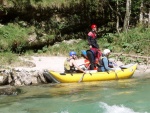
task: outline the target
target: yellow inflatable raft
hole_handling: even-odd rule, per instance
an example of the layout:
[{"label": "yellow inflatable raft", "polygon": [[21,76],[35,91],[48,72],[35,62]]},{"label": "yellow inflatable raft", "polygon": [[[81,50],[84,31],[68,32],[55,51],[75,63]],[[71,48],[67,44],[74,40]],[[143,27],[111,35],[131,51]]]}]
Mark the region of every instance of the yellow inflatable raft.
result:
[{"label": "yellow inflatable raft", "polygon": [[120,69],[114,70],[116,71],[102,72],[98,72],[94,70],[88,70],[86,74],[82,73],[71,73],[73,74],[67,73],[60,73],[53,71],[47,71],[47,77],[48,75],[50,79],[51,78],[54,82],[61,83],[66,83],[81,82],[85,82],[100,81],[112,80],[125,79],[130,78],[134,73],[137,67],[137,64],[129,64],[127,65],[121,66]]}]

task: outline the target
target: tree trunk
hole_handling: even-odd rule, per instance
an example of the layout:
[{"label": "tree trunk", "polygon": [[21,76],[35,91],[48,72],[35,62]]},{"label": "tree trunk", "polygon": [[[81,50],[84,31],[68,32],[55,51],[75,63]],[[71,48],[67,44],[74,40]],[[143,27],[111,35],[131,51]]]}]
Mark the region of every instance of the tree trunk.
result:
[{"label": "tree trunk", "polygon": [[116,25],[116,29],[118,33],[120,33],[119,30],[119,17],[118,12],[119,14],[118,4],[118,0],[116,2],[116,12],[117,10],[116,17],[117,20]]},{"label": "tree trunk", "polygon": [[0,5],[5,6],[7,6],[7,0],[0,0]]},{"label": "tree trunk", "polygon": [[141,2],[140,10],[140,14],[139,21],[142,26],[143,22],[143,0]]},{"label": "tree trunk", "polygon": [[148,20],[148,27],[150,27],[150,7],[149,9]]},{"label": "tree trunk", "polygon": [[127,32],[129,25],[130,18],[131,10],[131,0],[126,0],[126,12],[124,20],[123,31],[126,31]]}]

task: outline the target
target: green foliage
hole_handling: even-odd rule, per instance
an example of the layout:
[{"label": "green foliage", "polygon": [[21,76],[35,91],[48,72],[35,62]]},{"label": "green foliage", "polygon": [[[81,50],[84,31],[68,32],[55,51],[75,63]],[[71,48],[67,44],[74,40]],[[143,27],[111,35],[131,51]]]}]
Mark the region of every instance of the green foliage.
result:
[{"label": "green foliage", "polygon": [[42,7],[47,7],[51,5],[54,5],[60,7],[62,3],[63,4],[66,4],[67,6],[67,4],[66,0],[10,0],[8,1],[10,5],[11,3],[11,5],[21,9],[25,8],[26,5],[29,6],[31,5],[37,8],[37,7],[41,6]]},{"label": "green foliage", "polygon": [[47,46],[44,46],[42,49],[43,53],[46,53],[48,50]]},{"label": "green foliage", "polygon": [[0,44],[0,48],[5,51],[7,50],[11,50],[13,44],[19,44],[18,49],[25,44],[25,40],[27,40],[28,36],[29,31],[30,33],[30,29],[27,29],[11,23],[9,23],[9,24],[0,28],[0,38],[1,36]]},{"label": "green foliage", "polygon": [[[133,28],[137,25],[140,11],[139,9],[142,0],[133,0],[131,8],[130,27],[135,29],[129,29],[128,33],[124,32],[119,34],[114,32],[116,32],[116,26],[117,14],[119,17],[119,27],[122,28],[125,13],[126,9],[125,10],[126,1],[122,0],[113,0],[110,1],[98,0],[41,0],[7,0],[9,5],[5,9],[1,4],[0,7],[1,15],[7,16],[7,19],[3,18],[0,21],[7,24],[0,28],[0,51],[4,51],[2,52],[13,50],[18,53],[21,53],[24,47],[30,47],[30,44],[26,42],[32,34],[36,34],[38,36],[34,37],[39,41],[40,48],[36,48],[37,53],[43,54],[48,53],[51,55],[68,55],[68,51],[74,50],[80,55],[81,50],[85,50],[89,49],[88,45],[86,40],[82,40],[77,42],[67,44],[62,40],[78,39],[76,38],[86,39],[87,30],[89,26],[93,23],[97,24],[99,29],[98,34],[103,35],[97,38],[101,51],[105,48],[109,48],[114,52],[120,52],[137,54],[142,55],[150,55],[149,51],[150,49],[149,45],[150,39],[149,40],[150,32],[150,28],[141,27]],[[149,0],[144,0],[144,7],[143,9],[144,13],[148,12]],[[35,48],[31,48],[31,49],[26,52],[31,55]],[[116,11],[116,2],[118,1],[118,11]],[[14,60],[10,58],[8,61],[11,63]],[[126,60],[126,62],[131,61],[124,58],[120,58]],[[45,41],[47,43],[42,43]]]},{"label": "green foliage", "polygon": [[10,52],[0,52],[0,56],[1,60],[0,58],[1,65],[10,65],[14,63],[15,62],[19,62],[19,58],[18,60],[17,55],[13,54]]},{"label": "green foliage", "polygon": [[85,50],[89,49],[89,46],[86,44],[88,43],[83,40],[76,40],[78,41],[74,40],[67,40],[69,41],[64,41],[60,43],[57,43],[52,46],[49,46],[48,49],[50,51],[48,51],[50,55],[57,55],[55,56],[60,55],[58,56],[63,55],[69,56],[68,55],[68,53],[71,51],[76,51],[79,56],[80,56],[81,52],[81,50]]},{"label": "green foliage", "polygon": [[149,47],[150,40],[149,35],[150,37],[150,28],[140,27],[135,28],[131,29],[127,32],[129,33],[124,32],[119,34],[115,33],[117,34],[110,34],[110,35],[108,34],[104,35],[100,40],[99,38],[99,42],[102,48],[107,48],[111,49],[115,52],[133,53],[135,54],[144,55],[150,55],[149,51],[150,49],[150,45]]},{"label": "green foliage", "polygon": [[112,43],[113,42],[113,38],[114,34],[110,33],[107,33],[102,37],[106,38],[108,43]]},{"label": "green foliage", "polygon": [[[15,47],[16,51],[21,52],[22,48],[28,46],[26,42],[26,40],[28,40],[29,35],[35,32],[37,36],[36,38],[40,41],[46,40],[47,41],[47,45],[54,43],[58,41],[62,41],[65,39],[72,39],[81,38],[85,39],[85,37],[83,37],[79,34],[84,34],[83,32],[79,32],[81,29],[79,31],[77,27],[81,28],[80,24],[76,24],[81,22],[81,21],[80,15],[76,12],[69,17],[70,18],[62,17],[62,19],[60,13],[57,18],[56,15],[52,15],[52,19],[51,17],[48,22],[44,21],[38,23],[35,19],[34,21],[35,23],[30,25],[29,23],[22,21],[20,21],[17,17],[14,24],[10,23],[7,25],[0,28],[0,38],[1,36],[0,45],[0,49],[4,51],[8,51],[12,49],[12,45],[15,45],[15,43],[20,44]],[[149,39],[150,34],[149,32],[149,28],[141,27],[140,27],[133,29],[129,29],[128,33],[124,32],[124,33],[117,34],[110,33],[112,32],[106,33],[110,30],[108,30],[104,33],[103,38],[99,38],[98,41],[99,44],[101,49],[106,48],[108,48],[114,51],[118,52],[122,52],[144,54],[149,54],[148,50],[149,50]],[[77,44],[81,46],[76,47],[71,47],[71,49],[75,49],[78,53],[80,51],[80,47],[86,48],[88,46],[84,46],[85,43],[81,44],[79,43]],[[98,6],[93,5],[98,1],[88,1],[87,4],[92,4],[93,8],[90,9],[93,10]],[[42,51],[46,53],[47,49],[44,44],[43,47]],[[99,32],[101,32],[104,30],[106,30],[104,25],[104,29]],[[59,50],[56,46],[55,51]],[[109,21],[107,25],[111,26]],[[39,1],[34,1],[37,2],[41,2]],[[78,31],[77,32],[74,30],[78,30]],[[21,1],[24,2],[26,1]],[[77,5],[78,1],[76,4]]]},{"label": "green foliage", "polygon": [[36,53],[40,54],[44,52],[42,50],[37,50],[39,51]]},{"label": "green foliage", "polygon": [[150,32],[149,34],[150,30],[149,28],[138,27],[140,28],[130,29],[126,35],[125,33],[126,39],[121,40],[124,42],[126,42],[127,47],[126,45],[125,49],[127,50],[129,49],[134,51],[135,53],[148,54],[148,49],[150,49],[149,45],[150,39],[149,40]]}]

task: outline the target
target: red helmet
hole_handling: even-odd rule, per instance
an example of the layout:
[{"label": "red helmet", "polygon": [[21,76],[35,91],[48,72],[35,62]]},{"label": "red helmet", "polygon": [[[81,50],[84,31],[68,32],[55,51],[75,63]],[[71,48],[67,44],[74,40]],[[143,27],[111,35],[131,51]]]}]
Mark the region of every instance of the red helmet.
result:
[{"label": "red helmet", "polygon": [[91,29],[98,27],[94,24],[92,24],[91,27]]}]

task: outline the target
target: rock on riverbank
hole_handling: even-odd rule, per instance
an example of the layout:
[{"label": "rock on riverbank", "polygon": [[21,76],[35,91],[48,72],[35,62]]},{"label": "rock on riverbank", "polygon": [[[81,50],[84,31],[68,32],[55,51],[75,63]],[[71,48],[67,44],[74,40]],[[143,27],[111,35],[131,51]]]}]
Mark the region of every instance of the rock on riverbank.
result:
[{"label": "rock on riverbank", "polygon": [[21,59],[25,61],[32,62],[34,65],[27,67],[10,67],[10,69],[0,69],[0,85],[9,85],[20,86],[27,85],[38,84],[49,83],[53,81],[51,81],[46,79],[44,75],[46,69],[47,70],[52,70],[60,72],[63,72],[63,63],[66,58],[67,57],[33,57],[29,59],[21,58]]},{"label": "rock on riverbank", "polygon": [[17,88],[13,86],[7,85],[5,86],[1,86],[0,89],[0,95],[16,95],[20,92],[18,88]]}]

